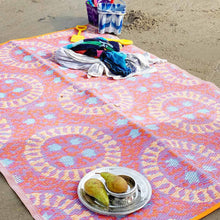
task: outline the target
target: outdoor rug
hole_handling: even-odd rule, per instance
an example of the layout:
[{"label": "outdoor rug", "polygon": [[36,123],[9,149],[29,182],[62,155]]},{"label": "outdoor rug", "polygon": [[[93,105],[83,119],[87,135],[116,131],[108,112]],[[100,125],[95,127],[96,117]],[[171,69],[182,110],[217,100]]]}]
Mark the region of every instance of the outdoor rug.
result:
[{"label": "outdoor rug", "polygon": [[[104,76],[96,78],[87,78],[86,72],[81,70],[73,70],[62,67],[55,62],[54,53],[58,48],[68,44],[71,36],[77,33],[74,28],[27,39],[13,40],[0,45],[0,169],[10,185],[18,195],[35,219],[61,220],[76,219],[117,219],[117,217],[109,217],[94,213],[83,206],[77,197],[77,187],[80,180],[87,173],[97,168],[109,166],[119,166],[131,168],[139,172],[148,179],[152,187],[152,197],[148,204],[137,212],[121,217],[121,219],[152,219],[156,220],[171,219],[198,219],[208,214],[220,206],[220,89],[213,84],[196,78],[177,66],[169,62],[154,64],[155,72],[120,80],[114,80]],[[96,28],[89,25],[87,31],[83,32],[84,37],[95,37],[99,36]],[[123,51],[133,53],[142,53],[146,52],[133,45],[123,47]]]}]

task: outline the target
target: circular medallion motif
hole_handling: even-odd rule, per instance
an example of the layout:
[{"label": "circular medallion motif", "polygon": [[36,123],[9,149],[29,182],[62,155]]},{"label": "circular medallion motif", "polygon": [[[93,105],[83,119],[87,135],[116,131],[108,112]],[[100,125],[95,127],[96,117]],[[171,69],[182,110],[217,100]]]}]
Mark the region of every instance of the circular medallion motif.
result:
[{"label": "circular medallion motif", "polygon": [[[91,213],[88,211],[83,209],[81,205],[77,203],[70,199],[68,199],[64,196],[57,196],[51,193],[45,193],[47,194],[39,193],[31,193],[33,194],[28,194],[27,197],[32,201],[33,205],[37,206],[41,206],[42,205],[48,207],[52,208],[50,209],[55,209],[55,213],[57,208],[58,209],[65,213],[65,219],[70,219],[79,220],[86,217],[90,220],[95,220],[92,216],[91,218]],[[48,213],[46,214],[49,218],[50,215],[49,210]],[[59,219],[63,219],[60,215]],[[57,212],[56,215],[59,215],[59,212]],[[50,214],[54,214],[53,212]]]},{"label": "circular medallion motif", "polygon": [[102,115],[111,112],[116,108],[117,108],[123,111],[126,111],[132,108],[133,104],[133,98],[124,87],[117,83],[113,83],[111,84],[107,83],[91,82],[80,82],[71,86],[61,92],[58,98],[62,106],[65,110],[70,111],[74,113],[78,113],[88,115],[98,115],[96,114]]},{"label": "circular medallion motif", "polygon": [[143,171],[147,176],[156,189],[168,195],[182,200],[196,203],[211,202],[216,199],[220,199],[220,189],[218,185],[218,176],[220,160],[220,156],[213,151],[203,145],[176,140],[161,139],[152,143],[144,152],[141,157],[141,162],[143,169]]},{"label": "circular medallion motif", "polygon": [[25,105],[30,103],[38,99],[43,93],[43,85],[37,80],[25,74],[13,74],[4,73],[0,74],[1,87],[0,92],[0,108],[11,108]]},{"label": "circular medallion motif", "polygon": [[220,104],[216,102],[216,101],[198,93],[190,91],[182,91],[180,92],[167,93],[153,99],[148,105],[150,114],[154,117],[159,121],[169,123],[178,128],[184,131],[192,133],[203,133],[212,132],[220,129]]},{"label": "circular medallion motif", "polygon": [[167,63],[161,63],[163,64],[159,64],[157,67],[158,72],[162,74],[160,75],[167,80],[165,81],[171,82],[175,84],[179,84],[189,86],[198,85],[202,82],[195,77],[191,75],[186,71],[181,69],[177,66],[173,64]]},{"label": "circular medallion motif", "polygon": [[53,55],[53,53],[57,48],[45,43],[41,42],[19,41],[15,43],[14,41],[8,43],[1,48],[0,55],[0,62],[1,62],[6,65],[10,66],[14,66],[19,68],[28,69],[33,69],[38,68],[45,64],[40,60],[50,59]]},{"label": "circular medallion motif", "polygon": [[88,172],[97,168],[105,166],[116,166],[120,161],[121,153],[116,141],[114,141],[110,135],[107,135],[97,129],[84,126],[68,126],[64,127],[60,127],[47,130],[40,132],[37,134],[32,136],[28,141],[24,153],[27,160],[33,168],[44,176],[68,181],[69,180],[77,181]]}]

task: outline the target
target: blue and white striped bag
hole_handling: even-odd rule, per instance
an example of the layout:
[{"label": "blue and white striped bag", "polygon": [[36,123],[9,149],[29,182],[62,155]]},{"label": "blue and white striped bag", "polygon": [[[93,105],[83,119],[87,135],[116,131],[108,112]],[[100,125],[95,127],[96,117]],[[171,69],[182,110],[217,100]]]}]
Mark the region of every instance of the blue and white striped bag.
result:
[{"label": "blue and white striped bag", "polygon": [[107,32],[109,33],[113,33],[117,35],[121,33],[121,29],[122,29],[124,15],[126,11],[126,5],[124,1],[123,0],[119,0],[123,3],[121,4],[101,3],[98,4],[98,25],[99,33],[102,34]]}]

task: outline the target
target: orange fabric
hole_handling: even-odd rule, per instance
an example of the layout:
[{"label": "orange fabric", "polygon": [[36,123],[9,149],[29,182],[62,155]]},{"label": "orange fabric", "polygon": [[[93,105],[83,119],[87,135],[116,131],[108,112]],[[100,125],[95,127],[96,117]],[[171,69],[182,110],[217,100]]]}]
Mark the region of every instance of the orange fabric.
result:
[{"label": "orange fabric", "polygon": [[210,208],[205,211],[197,216],[191,219],[192,220],[199,220],[203,218],[216,210],[220,208],[220,203],[217,204]]}]

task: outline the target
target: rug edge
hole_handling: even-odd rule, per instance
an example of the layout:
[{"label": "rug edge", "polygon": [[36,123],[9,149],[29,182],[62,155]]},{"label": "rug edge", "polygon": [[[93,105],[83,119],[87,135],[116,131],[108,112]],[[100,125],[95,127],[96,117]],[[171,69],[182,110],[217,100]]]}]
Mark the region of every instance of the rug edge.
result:
[{"label": "rug edge", "polygon": [[191,219],[192,220],[199,220],[205,217],[215,211],[220,208],[220,202],[216,204],[210,208],[209,208],[203,212],[196,216]]},{"label": "rug edge", "polygon": [[32,216],[35,220],[43,220],[43,218],[37,210],[32,204],[31,202],[26,196],[24,192],[18,185],[15,181],[11,174],[10,174],[4,166],[0,163],[0,172],[2,173],[6,180],[9,186],[18,196],[22,202],[29,211]]}]

